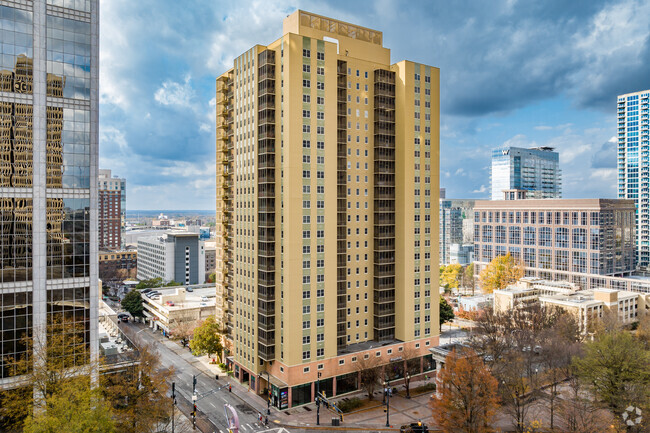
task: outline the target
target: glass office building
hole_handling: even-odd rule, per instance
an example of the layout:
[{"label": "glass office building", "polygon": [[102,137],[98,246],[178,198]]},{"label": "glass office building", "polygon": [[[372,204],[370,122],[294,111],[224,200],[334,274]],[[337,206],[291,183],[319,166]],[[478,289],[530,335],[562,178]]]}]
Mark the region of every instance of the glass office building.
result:
[{"label": "glass office building", "polygon": [[550,147],[527,148],[510,147],[496,148],[492,152],[491,181],[491,200],[503,200],[505,190],[525,190],[527,198],[561,198],[561,171],[559,167],[559,154]]},{"label": "glass office building", "polygon": [[76,363],[87,363],[97,356],[97,321],[98,299],[97,254],[98,65],[98,0],[3,0],[0,4],[0,171],[0,375],[0,389],[12,386],[17,373],[7,359],[34,358],[29,347],[47,347],[54,324],[73,325],[56,329],[73,329],[80,334],[70,340]]},{"label": "glass office building", "polygon": [[637,215],[636,221],[637,225],[636,235],[637,261],[639,267],[646,268],[650,263],[650,247],[649,243],[650,217],[649,191],[650,175],[649,146],[649,102],[650,90],[643,91],[618,96],[617,107],[618,133],[618,198],[634,199],[636,205]]}]

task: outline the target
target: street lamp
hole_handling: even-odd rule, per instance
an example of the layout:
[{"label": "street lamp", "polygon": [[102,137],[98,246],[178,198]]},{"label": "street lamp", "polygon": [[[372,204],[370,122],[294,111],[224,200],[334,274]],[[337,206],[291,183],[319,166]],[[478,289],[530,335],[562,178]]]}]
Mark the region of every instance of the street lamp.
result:
[{"label": "street lamp", "polygon": [[388,379],[384,384],[384,388],[386,405],[386,412],[387,416],[386,421],[386,427],[390,427],[389,418],[389,409],[390,389],[390,384]]},{"label": "street lamp", "polygon": [[410,399],[409,387],[410,381],[410,375],[407,371],[406,378],[406,398],[409,399]]}]

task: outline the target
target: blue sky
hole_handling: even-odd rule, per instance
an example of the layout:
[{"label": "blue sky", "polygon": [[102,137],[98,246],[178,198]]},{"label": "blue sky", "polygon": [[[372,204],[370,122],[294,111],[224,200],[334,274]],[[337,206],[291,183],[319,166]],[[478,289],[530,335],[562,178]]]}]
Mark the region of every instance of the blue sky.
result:
[{"label": "blue sky", "polygon": [[523,146],[553,146],[560,152],[564,197],[616,197],[615,107],[617,94],[650,89],[650,0],[579,0],[331,1],[240,0],[236,1],[114,0],[101,2],[100,68],[100,166],[128,179],[128,209],[215,209],[215,78],[232,66],[232,59],[255,44],[269,43],[281,36],[282,19],[295,10],[301,9],[384,31],[384,45],[391,49],[391,62],[407,59],[441,68],[441,186],[446,187],[448,197],[475,198],[488,197],[490,149],[507,144]]}]

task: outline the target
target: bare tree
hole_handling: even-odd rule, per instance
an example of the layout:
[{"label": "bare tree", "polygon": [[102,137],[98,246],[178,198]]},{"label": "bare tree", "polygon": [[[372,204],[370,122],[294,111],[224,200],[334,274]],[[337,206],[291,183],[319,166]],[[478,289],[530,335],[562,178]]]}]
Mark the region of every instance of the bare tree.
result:
[{"label": "bare tree", "polygon": [[359,358],[356,364],[356,370],[360,372],[361,386],[367,393],[369,400],[372,400],[374,391],[382,378],[382,371],[379,358],[367,356],[369,358],[359,357]]},{"label": "bare tree", "polygon": [[593,397],[584,390],[579,380],[575,377],[571,377],[568,382],[569,386],[569,390],[565,394],[558,411],[560,418],[563,422],[562,430],[568,433],[592,433],[609,432],[613,421],[611,413],[598,407],[593,401]]}]

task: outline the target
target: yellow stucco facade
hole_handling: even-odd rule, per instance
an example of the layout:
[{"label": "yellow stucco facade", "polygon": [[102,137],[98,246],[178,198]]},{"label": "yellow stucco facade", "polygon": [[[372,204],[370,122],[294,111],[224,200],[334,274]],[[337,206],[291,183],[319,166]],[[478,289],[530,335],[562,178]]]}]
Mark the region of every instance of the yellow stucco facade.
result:
[{"label": "yellow stucco facade", "polygon": [[[283,21],[283,36],[268,46],[257,45],[234,60],[234,67],[217,79],[217,315],[232,342],[232,360],[236,376],[256,390],[268,386],[266,375],[258,379],[259,373],[269,373],[275,389],[288,388],[291,403],[291,387],[312,383],[317,370],[330,379],[353,367],[344,360],[365,351],[389,362],[391,352],[425,355],[427,348],[438,343],[438,213],[439,179],[439,69],[407,61],[390,64],[390,50],[382,46],[383,33],[298,10]],[[381,346],[386,353],[377,356],[373,350]],[[292,404],[303,402],[296,398],[296,387]]]}]

